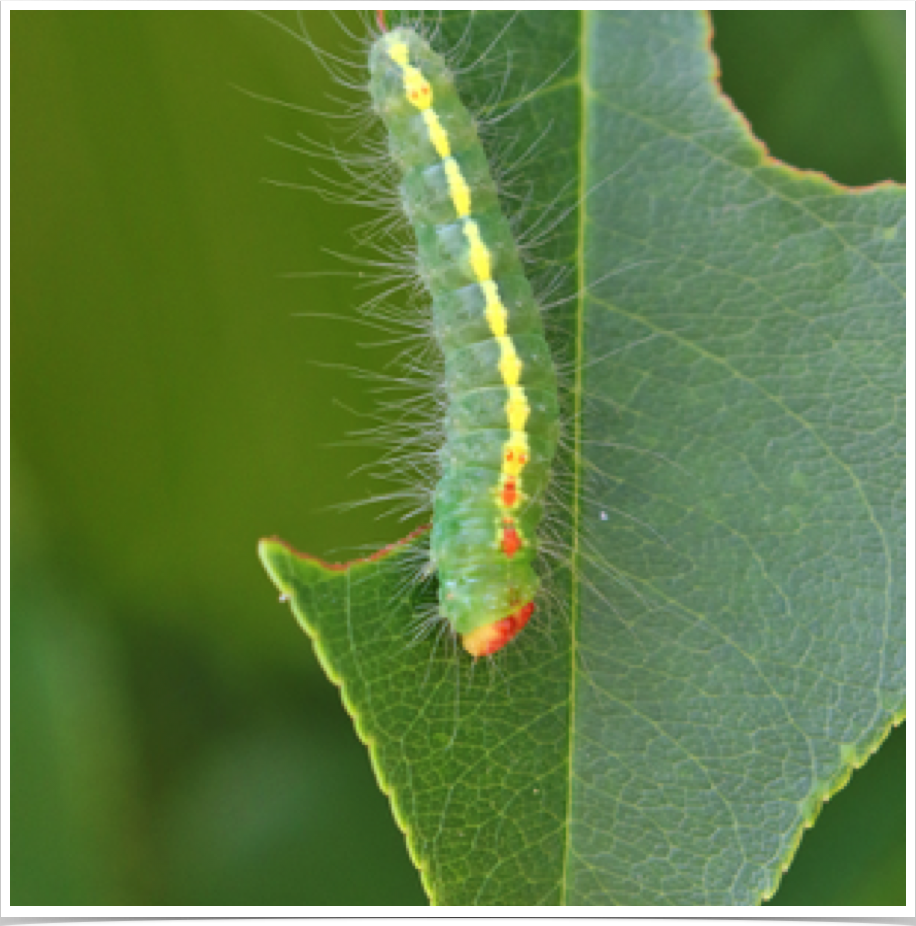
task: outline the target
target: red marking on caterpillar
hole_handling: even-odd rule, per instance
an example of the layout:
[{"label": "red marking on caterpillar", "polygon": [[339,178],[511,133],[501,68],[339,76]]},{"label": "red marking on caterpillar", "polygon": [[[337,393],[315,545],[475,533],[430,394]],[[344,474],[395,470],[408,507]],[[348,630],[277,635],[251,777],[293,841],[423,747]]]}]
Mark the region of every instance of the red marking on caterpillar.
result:
[{"label": "red marking on caterpillar", "polygon": [[504,485],[502,492],[502,503],[507,508],[512,508],[517,503],[518,497],[517,486],[515,482],[511,480],[507,480]]},{"label": "red marking on caterpillar", "polygon": [[513,526],[504,526],[501,547],[503,552],[510,558],[522,547],[522,543],[518,533]]},{"label": "red marking on caterpillar", "polygon": [[376,20],[379,27],[382,32],[387,32],[388,28],[386,18],[386,10],[376,10]]},{"label": "red marking on caterpillar", "polygon": [[476,658],[492,655],[509,643],[527,624],[535,610],[534,602],[528,602],[513,614],[495,623],[464,635],[463,644],[466,650]]}]

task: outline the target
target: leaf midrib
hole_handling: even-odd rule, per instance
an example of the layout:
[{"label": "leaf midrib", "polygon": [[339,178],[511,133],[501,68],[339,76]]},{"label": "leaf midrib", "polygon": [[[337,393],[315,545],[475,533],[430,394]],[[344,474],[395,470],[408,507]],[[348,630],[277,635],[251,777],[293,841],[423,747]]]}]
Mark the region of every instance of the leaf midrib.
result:
[{"label": "leaf midrib", "polygon": [[584,363],[585,276],[585,240],[587,217],[587,109],[586,105],[587,27],[589,11],[581,10],[580,17],[578,88],[579,92],[579,152],[577,197],[578,201],[577,261],[576,338],[574,355],[575,369],[573,459],[572,546],[570,581],[570,670],[568,728],[567,789],[565,831],[565,844],[560,884],[560,905],[566,906],[569,886],[569,867],[572,848],[573,778],[577,676],[576,670],[579,603],[578,582],[580,553],[581,493],[582,463],[581,457],[582,435],[582,407]]}]

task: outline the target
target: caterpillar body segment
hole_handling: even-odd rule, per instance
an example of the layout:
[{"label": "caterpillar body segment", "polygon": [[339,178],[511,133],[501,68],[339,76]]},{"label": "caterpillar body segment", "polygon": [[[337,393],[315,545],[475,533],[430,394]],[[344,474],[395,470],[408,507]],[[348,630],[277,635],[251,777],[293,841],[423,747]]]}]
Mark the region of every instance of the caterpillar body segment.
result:
[{"label": "caterpillar body segment", "polygon": [[419,270],[431,294],[434,333],[444,356],[448,408],[445,420],[445,442],[440,452],[441,478],[435,491],[431,559],[439,575],[440,613],[461,636],[465,649],[475,657],[494,653],[512,639],[530,619],[540,581],[534,568],[542,503],[558,441],[557,378],[539,313],[509,225],[500,208],[497,192],[473,118],[460,101],[446,62],[412,29],[400,28],[381,34],[370,52],[370,90],[374,107],[388,128],[390,153],[402,171],[401,198],[417,238]]}]

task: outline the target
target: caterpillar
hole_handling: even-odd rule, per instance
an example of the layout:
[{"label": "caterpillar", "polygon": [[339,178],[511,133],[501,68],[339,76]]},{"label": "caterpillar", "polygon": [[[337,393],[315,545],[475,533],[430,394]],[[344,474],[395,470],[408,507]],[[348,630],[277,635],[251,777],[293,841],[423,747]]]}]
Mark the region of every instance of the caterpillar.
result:
[{"label": "caterpillar", "polygon": [[543,323],[506,217],[473,119],[461,101],[448,66],[416,30],[404,26],[388,30],[383,10],[377,12],[381,33],[369,53],[369,90],[374,110],[387,128],[389,153],[401,172],[400,201],[416,235],[418,269],[432,300],[433,333],[444,358],[446,403],[440,478],[434,493],[429,565],[439,573],[439,613],[460,637],[464,649],[475,658],[495,653],[517,636],[532,616],[540,583],[535,567],[538,527],[543,515],[543,500],[560,436],[556,370],[545,338]]}]

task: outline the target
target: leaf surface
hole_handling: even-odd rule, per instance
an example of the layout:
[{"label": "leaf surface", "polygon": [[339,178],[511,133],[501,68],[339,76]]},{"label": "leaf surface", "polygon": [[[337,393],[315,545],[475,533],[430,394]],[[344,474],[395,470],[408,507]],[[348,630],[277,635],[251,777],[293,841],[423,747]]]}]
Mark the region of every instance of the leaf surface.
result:
[{"label": "leaf surface", "polygon": [[[558,465],[556,513],[547,526],[554,558],[540,619],[492,663],[474,664],[434,637],[412,638],[433,590],[413,581],[424,552],[423,532],[367,561],[333,569],[276,541],[262,541],[261,558],[309,635],[329,676],[338,683],[433,902],[451,905],[752,905],[771,895],[822,801],[839,788],[902,718],[904,702],[903,533],[904,196],[891,185],[853,192],[771,161],[718,89],[706,18],[689,12],[569,12],[517,14],[445,17],[441,41],[466,38],[468,60],[492,61],[503,48],[512,49],[499,129],[523,150],[548,131],[525,175],[535,194],[532,252],[546,267],[567,266],[565,302],[551,312],[552,345],[567,376],[565,457]],[[468,82],[470,102],[487,100],[488,81]]]}]

